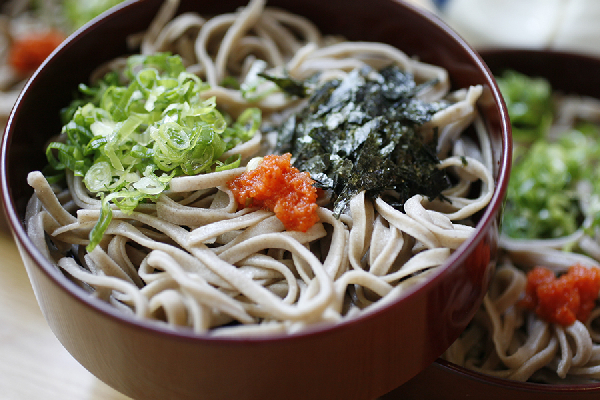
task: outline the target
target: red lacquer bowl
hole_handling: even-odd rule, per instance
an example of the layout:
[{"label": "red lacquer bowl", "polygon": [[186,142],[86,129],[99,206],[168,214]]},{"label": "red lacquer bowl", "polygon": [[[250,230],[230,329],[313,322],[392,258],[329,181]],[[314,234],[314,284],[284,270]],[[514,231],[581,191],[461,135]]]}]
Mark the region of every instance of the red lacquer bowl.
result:
[{"label": "red lacquer bowl", "polygon": [[[26,202],[33,192],[26,182],[27,173],[45,165],[44,146],[49,137],[60,129],[59,109],[67,104],[79,82],[86,82],[91,71],[102,62],[127,53],[125,36],[145,29],[161,5],[161,0],[139,0],[127,2],[82,28],[61,45],[33,76],[20,96],[8,123],[1,150],[2,193],[8,220],[21,253],[39,304],[51,328],[65,347],[82,365],[107,384],[136,399],[294,399],[371,399],[386,393],[411,378],[435,360],[455,339],[472,317],[486,290],[496,255],[500,213],[510,167],[511,139],[507,113],[493,77],[479,56],[440,20],[400,1],[388,0],[271,0],[269,4],[306,16],[325,32],[342,34],[349,39],[387,42],[424,61],[446,67],[455,88],[478,84],[485,86],[485,100],[480,106],[483,119],[489,130],[495,166],[493,174],[498,188],[489,206],[481,215],[474,235],[462,245],[426,284],[408,291],[405,296],[373,313],[342,324],[292,335],[244,339],[220,339],[174,331],[130,319],[103,303],[90,297],[59,272],[31,243],[22,225]],[[213,1],[183,0],[178,12],[193,11],[210,14],[232,11],[246,2],[231,0]]]}]

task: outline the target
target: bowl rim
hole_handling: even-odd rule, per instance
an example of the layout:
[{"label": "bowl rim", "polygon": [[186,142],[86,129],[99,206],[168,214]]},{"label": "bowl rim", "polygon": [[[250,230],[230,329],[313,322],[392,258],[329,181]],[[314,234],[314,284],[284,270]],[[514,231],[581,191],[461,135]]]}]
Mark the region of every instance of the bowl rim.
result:
[{"label": "bowl rim", "polygon": [[[359,316],[333,324],[319,325],[307,328],[297,333],[284,333],[244,336],[222,337],[196,333],[183,329],[173,329],[166,325],[144,319],[137,319],[118,310],[106,303],[90,296],[61,273],[58,268],[48,261],[29,239],[17,214],[8,182],[8,173],[7,168],[10,143],[14,132],[11,128],[24,98],[29,94],[28,90],[39,78],[45,67],[69,48],[71,44],[103,22],[116,16],[144,0],[128,0],[95,18],[78,29],[60,44],[32,75],[26,83],[12,109],[0,145],[0,171],[2,206],[10,228],[23,258],[26,256],[33,260],[37,268],[66,293],[93,311],[101,314],[105,317],[125,324],[132,328],[170,337],[177,340],[196,341],[208,341],[218,343],[240,344],[249,342],[292,341],[315,335],[327,335],[352,326],[383,312],[398,303],[416,295],[416,293],[436,284],[446,273],[466,258],[468,253],[478,245],[482,238],[472,235],[437,269],[430,276],[427,281],[409,288],[400,297]],[[388,0],[391,2],[431,24],[458,43],[470,60],[485,77],[494,103],[498,112],[501,129],[502,152],[498,165],[498,184],[489,203],[475,227],[475,232],[480,232],[488,228],[502,209],[511,167],[512,136],[507,109],[496,82],[491,72],[481,57],[470,45],[435,14],[402,0]]]}]

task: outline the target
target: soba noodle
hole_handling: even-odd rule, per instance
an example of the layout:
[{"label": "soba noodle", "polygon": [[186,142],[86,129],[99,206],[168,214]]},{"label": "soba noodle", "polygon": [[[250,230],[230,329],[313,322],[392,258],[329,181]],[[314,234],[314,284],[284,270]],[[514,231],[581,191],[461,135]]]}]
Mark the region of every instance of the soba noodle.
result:
[{"label": "soba noodle", "polygon": [[[266,124],[277,125],[303,101],[275,91],[251,103],[236,90],[219,85],[230,75],[244,82],[253,66],[262,61],[272,75],[284,71],[298,81],[319,73],[322,80],[334,79],[367,64],[375,69],[392,63],[413,74],[417,82],[438,80],[419,94],[422,99],[451,101],[452,105],[437,114],[422,129],[425,136],[439,131],[440,168],[452,170],[457,183],[443,194],[446,200],[434,200],[418,194],[408,200],[401,212],[379,198],[372,199],[363,192],[351,199],[348,210],[337,217],[325,203],[318,207],[319,222],[306,232],[287,231],[271,211],[244,208],[239,210],[227,183],[246,168],[174,178],[155,204],[142,204],[131,215],[115,208],[103,241],[89,253],[85,251],[89,233],[99,217],[101,201],[89,194],[80,176],[67,175],[67,188],[52,187],[40,172],[31,172],[27,181],[35,190],[27,210],[27,232],[38,248],[63,271],[94,296],[134,316],[214,335],[248,335],[270,333],[293,333],[314,325],[336,323],[394,300],[412,286],[421,283],[475,231],[470,217],[488,205],[494,190],[490,144],[485,130],[477,129],[475,139],[460,135],[468,125],[483,127],[475,106],[483,87],[477,86],[451,92],[446,70],[411,59],[401,51],[387,44],[345,41],[340,38],[323,36],[306,18],[266,6],[264,0],[254,0],[236,12],[207,18],[190,12],[174,17],[178,1],[167,0],[147,32],[130,39],[133,45],[140,45],[142,55],[168,51],[180,55],[187,69],[211,85],[201,96],[205,98],[216,97],[218,106],[234,116],[250,106],[261,108]],[[266,136],[232,149],[231,153],[243,152],[244,160],[264,151]],[[123,60],[116,60],[101,67],[92,79],[123,66]]]},{"label": "soba noodle", "polygon": [[[561,237],[542,239],[517,239],[502,235],[500,243],[504,255],[499,261],[499,268],[484,301],[483,305],[466,331],[445,353],[444,358],[453,363],[485,374],[513,380],[543,383],[587,383],[600,381],[600,332],[599,328],[600,306],[597,301],[588,319],[584,321],[577,320],[569,326],[546,322],[538,317],[536,313],[522,307],[518,303],[523,297],[527,280],[526,272],[537,266],[543,266],[559,274],[564,273],[573,265],[577,264],[590,268],[600,268],[600,245],[597,226],[590,231],[591,222],[597,217],[597,205],[592,204],[597,195],[591,196],[591,182],[586,182],[587,176],[577,183],[578,197],[585,219],[575,232]],[[576,121],[600,122],[600,101],[590,98],[555,94],[557,108],[553,126],[548,131],[550,140],[569,135],[579,135],[574,129]]]}]

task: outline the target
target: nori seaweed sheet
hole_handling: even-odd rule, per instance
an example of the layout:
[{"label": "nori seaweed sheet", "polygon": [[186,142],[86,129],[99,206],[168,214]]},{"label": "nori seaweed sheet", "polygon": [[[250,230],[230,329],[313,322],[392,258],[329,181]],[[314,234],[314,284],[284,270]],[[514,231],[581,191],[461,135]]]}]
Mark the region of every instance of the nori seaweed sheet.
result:
[{"label": "nori seaweed sheet", "polygon": [[[311,91],[305,108],[291,117],[278,128],[277,153],[291,152],[294,158],[294,166],[303,171],[308,171],[318,187],[331,190],[334,213],[338,215],[345,210],[351,198],[363,190],[372,198],[391,190],[397,193],[391,200],[393,206],[402,210],[404,202],[415,194],[421,194],[431,199],[441,197],[441,192],[450,186],[450,179],[445,171],[437,168],[439,161],[436,155],[437,138],[426,144],[417,129],[436,113],[448,105],[446,101],[427,102],[414,98],[420,86],[416,84],[412,75],[404,72],[396,66],[389,66],[378,71],[368,68],[354,70],[343,79],[329,81]],[[284,86],[297,87],[291,84]]]}]

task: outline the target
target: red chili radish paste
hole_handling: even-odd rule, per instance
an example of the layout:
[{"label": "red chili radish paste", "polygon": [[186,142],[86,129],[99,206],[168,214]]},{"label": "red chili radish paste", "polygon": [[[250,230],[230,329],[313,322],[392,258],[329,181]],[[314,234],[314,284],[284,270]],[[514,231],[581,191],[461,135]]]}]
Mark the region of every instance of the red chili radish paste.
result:
[{"label": "red chili radish paste", "polygon": [[544,267],[536,267],[527,274],[527,281],[525,297],[520,301],[519,305],[535,311],[539,317],[548,322],[555,323],[565,326],[573,324],[575,320],[586,321],[595,305],[600,289],[600,268],[587,268],[577,264],[570,267],[567,273],[557,278],[553,272]]},{"label": "red chili radish paste", "polygon": [[42,33],[33,33],[16,40],[12,43],[8,57],[8,63],[19,73],[23,75],[29,74],[35,71],[52,52],[66,37],[63,33],[56,31],[50,31]]},{"label": "red chili radish paste", "polygon": [[245,172],[228,184],[233,193],[238,204],[242,207],[253,207],[270,210],[282,221],[286,229],[305,232],[318,221],[316,200],[317,196],[317,190],[308,172],[301,172],[290,164],[292,154],[288,153],[280,156],[274,155],[268,155],[259,163],[257,168]]}]

